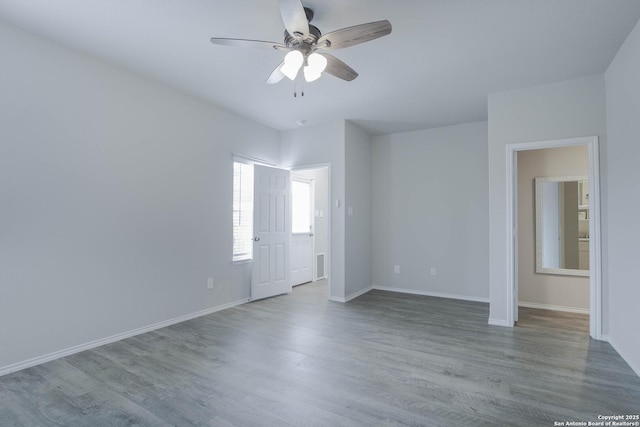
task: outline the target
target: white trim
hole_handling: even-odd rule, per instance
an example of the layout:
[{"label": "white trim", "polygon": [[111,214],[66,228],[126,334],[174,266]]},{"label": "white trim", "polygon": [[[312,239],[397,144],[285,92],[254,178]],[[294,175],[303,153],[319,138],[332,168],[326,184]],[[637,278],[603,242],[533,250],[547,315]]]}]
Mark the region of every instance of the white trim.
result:
[{"label": "white trim", "polygon": [[94,348],[162,328],[186,321],[240,305],[244,304],[248,302],[248,297],[240,300],[196,312],[128,331],[93,341],[50,353],[6,366],[0,368],[0,377],[15,372],[31,367]]},{"label": "white trim", "polygon": [[373,287],[371,286],[368,287],[363,289],[347,296],[345,298],[345,302],[348,302],[360,296],[365,294],[370,291],[373,290]]},{"label": "white trim", "polygon": [[314,180],[313,178],[309,178],[303,175],[297,175],[294,170],[290,170],[291,174],[291,180],[294,181],[302,182],[307,184],[311,184]]},{"label": "white trim", "polygon": [[258,158],[240,154],[232,153],[232,158],[233,162],[237,162],[247,164],[260,164],[266,166],[273,167],[277,167],[277,164]]},{"label": "white trim", "polygon": [[328,168],[331,166],[331,165],[330,161],[326,163],[308,164],[304,165],[296,165],[282,166],[286,169],[289,169],[291,172],[309,170]]},{"label": "white trim", "polygon": [[346,298],[332,296],[328,298],[331,301],[337,302],[344,303],[348,302],[374,289],[374,287],[370,286],[368,287],[363,289],[347,296]]},{"label": "white trim", "polygon": [[590,336],[597,340],[601,340],[602,330],[602,300],[600,210],[599,148],[598,136],[583,137],[554,140],[506,144],[506,208],[507,212],[506,221],[507,232],[506,247],[507,263],[506,274],[506,306],[507,318],[493,321],[513,326],[517,307],[514,296],[517,280],[515,275],[517,263],[515,257],[517,253],[515,238],[517,230],[517,222],[514,215],[517,211],[516,200],[514,190],[517,177],[514,176],[516,152],[538,149],[586,145],[588,150],[589,201],[590,220],[589,224],[590,246]]},{"label": "white trim", "polygon": [[640,377],[640,366],[636,365],[631,362],[631,359],[626,351],[623,347],[621,347],[619,343],[610,336],[606,335],[601,335],[601,340],[606,341],[610,344],[613,348],[623,359],[636,374]]},{"label": "white trim", "polygon": [[588,145],[589,171],[589,219],[590,247],[590,335],[595,339],[601,339],[602,331],[602,281],[601,236],[600,202],[599,149],[599,144],[598,137],[593,137],[592,143]]},{"label": "white trim", "polygon": [[578,307],[560,306],[528,302],[518,301],[518,306],[522,307],[547,310],[565,312],[581,314],[590,314],[589,309],[581,308]]},{"label": "white trim", "polygon": [[490,318],[488,322],[488,324],[494,326],[508,327],[510,328],[514,326],[503,320],[497,319],[492,319]]},{"label": "white trim", "polygon": [[394,292],[426,296],[459,300],[478,302],[485,303],[489,303],[489,298],[479,297],[466,296],[455,294],[442,293],[426,291],[384,286],[377,286],[377,285],[372,288],[377,290]]},{"label": "white trim", "polygon": [[494,319],[489,321],[490,324],[502,326],[513,327],[517,318],[517,306],[515,303],[517,289],[515,279],[518,275],[518,262],[516,262],[518,255],[518,250],[516,242],[517,228],[518,222],[516,218],[518,208],[516,187],[517,179],[517,152],[511,146],[507,145],[507,154],[506,183],[507,193],[506,197],[507,215],[505,223],[506,227],[507,263],[507,286],[506,291],[507,315],[507,319]]}]

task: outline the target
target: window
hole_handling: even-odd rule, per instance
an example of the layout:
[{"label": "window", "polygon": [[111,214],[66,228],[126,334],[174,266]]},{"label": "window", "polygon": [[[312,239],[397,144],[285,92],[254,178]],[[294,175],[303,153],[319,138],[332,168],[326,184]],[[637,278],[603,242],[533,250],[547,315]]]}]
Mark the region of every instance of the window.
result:
[{"label": "window", "polygon": [[233,168],[233,261],[240,261],[252,259],[253,241],[252,243],[253,231],[253,177],[254,173],[253,169],[253,165],[234,161]]},{"label": "window", "polygon": [[292,182],[292,233],[311,233],[311,199],[312,195],[311,182],[294,179]]}]

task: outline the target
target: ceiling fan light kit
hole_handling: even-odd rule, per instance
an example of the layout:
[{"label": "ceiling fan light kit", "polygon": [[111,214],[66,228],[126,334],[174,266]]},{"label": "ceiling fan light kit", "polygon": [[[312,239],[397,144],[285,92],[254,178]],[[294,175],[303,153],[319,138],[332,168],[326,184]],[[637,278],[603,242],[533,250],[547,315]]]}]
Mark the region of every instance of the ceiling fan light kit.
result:
[{"label": "ceiling fan light kit", "polygon": [[280,71],[287,77],[291,80],[295,80],[296,77],[299,70],[302,66],[304,62],[304,56],[300,51],[296,50],[292,50],[285,55],[284,64],[280,67]]},{"label": "ceiling fan light kit", "polygon": [[317,80],[321,76],[322,72],[326,69],[328,60],[323,56],[315,52],[310,54],[307,58],[307,64],[304,68],[304,73],[305,81],[310,82]]},{"label": "ceiling fan light kit", "polygon": [[369,41],[390,34],[392,29],[390,22],[386,20],[371,22],[341,29],[322,35],[321,31],[310,23],[314,15],[312,10],[303,6],[300,0],[279,0],[280,13],[285,27],[283,44],[256,40],[211,37],[210,41],[215,44],[228,46],[262,48],[288,51],[283,61],[273,71],[267,80],[267,84],[276,84],[285,77],[295,80],[301,67],[306,82],[311,82],[319,79],[324,72],[346,81],[353,81],[359,74],[349,66],[334,56],[317,50],[333,50],[348,47]]}]

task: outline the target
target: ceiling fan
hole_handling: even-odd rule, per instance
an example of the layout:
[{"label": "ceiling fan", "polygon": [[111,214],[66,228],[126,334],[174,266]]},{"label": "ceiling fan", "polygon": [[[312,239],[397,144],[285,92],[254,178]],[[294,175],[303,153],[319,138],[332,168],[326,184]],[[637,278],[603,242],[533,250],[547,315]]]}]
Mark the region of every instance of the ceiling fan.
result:
[{"label": "ceiling fan", "polygon": [[305,81],[310,82],[316,80],[325,72],[346,81],[352,81],[359,75],[356,71],[339,59],[330,54],[317,51],[341,49],[369,41],[390,34],[392,29],[391,23],[387,20],[376,21],[345,28],[322,35],[321,31],[311,23],[314,13],[311,9],[303,6],[300,0],[279,0],[280,13],[285,27],[283,43],[254,40],[212,37],[210,41],[215,44],[229,46],[271,49],[287,52],[283,60],[275,69],[267,79],[267,84],[276,84],[285,77],[294,80],[302,67]]}]

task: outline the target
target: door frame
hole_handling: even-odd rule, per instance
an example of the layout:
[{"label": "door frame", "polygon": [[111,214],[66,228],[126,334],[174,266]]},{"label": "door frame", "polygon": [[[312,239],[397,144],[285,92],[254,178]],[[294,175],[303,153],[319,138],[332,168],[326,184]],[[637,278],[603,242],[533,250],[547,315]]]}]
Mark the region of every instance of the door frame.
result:
[{"label": "door frame", "polygon": [[507,279],[506,283],[507,307],[507,325],[514,325],[517,315],[518,274],[517,243],[518,239],[517,202],[517,155],[518,151],[586,145],[588,150],[589,207],[590,219],[589,223],[590,249],[589,259],[590,263],[590,317],[589,321],[591,337],[597,340],[602,340],[602,285],[600,187],[599,141],[597,136],[540,141],[506,144],[506,172],[507,192],[506,196],[507,218],[506,224],[507,230],[506,252],[507,256]]},{"label": "door frame", "polygon": [[[316,163],[318,164],[298,165],[289,167],[289,170],[293,173],[299,171],[321,169],[327,169],[327,199],[328,205],[326,213],[328,226],[327,235],[327,249],[325,252],[325,274],[328,286],[327,287],[327,298],[331,299],[332,257],[332,232],[333,228],[332,205],[332,171],[330,163]],[[316,267],[314,259],[314,271]],[[314,249],[314,256],[315,258],[315,247]]]}]

